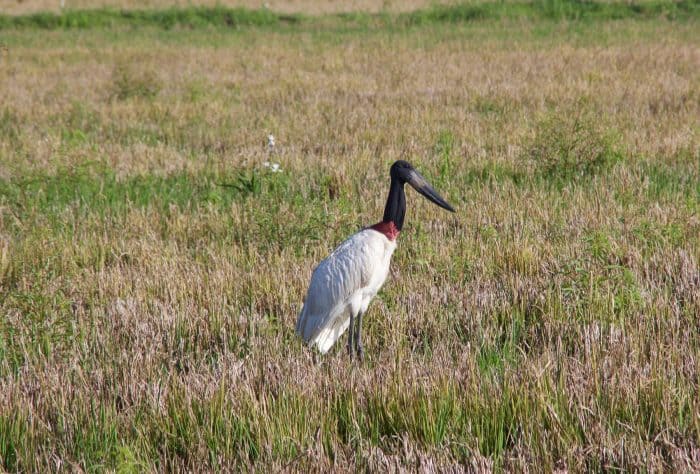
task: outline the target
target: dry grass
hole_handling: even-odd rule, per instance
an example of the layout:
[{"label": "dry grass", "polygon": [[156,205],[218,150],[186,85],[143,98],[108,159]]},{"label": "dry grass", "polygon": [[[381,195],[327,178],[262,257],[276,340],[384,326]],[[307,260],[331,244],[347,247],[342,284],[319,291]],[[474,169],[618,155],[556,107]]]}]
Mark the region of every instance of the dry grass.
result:
[{"label": "dry grass", "polygon": [[[700,51],[697,24],[660,21],[589,24],[513,23],[431,26],[395,31],[139,31],[7,32],[0,71],[0,407],[0,465],[9,470],[279,470],[502,469],[513,470],[700,469],[700,408],[697,397],[700,348],[700,145]],[[456,216],[440,212],[413,193],[390,279],[366,317],[366,363],[351,364],[342,348],[318,359],[293,336],[294,321],[313,266],[347,235],[381,217],[390,162],[407,157],[460,209]],[[263,143],[268,132],[277,136],[278,150],[270,158]],[[260,164],[269,159],[280,163],[285,172],[271,175]]]},{"label": "dry grass", "polygon": [[[406,12],[428,7],[438,4],[457,3],[453,1],[419,0],[396,1],[392,0],[354,0],[344,1],[316,0],[169,0],[65,0],[64,8],[71,9],[83,9],[102,8],[139,9],[146,8],[151,9],[175,7],[204,6],[213,6],[242,7],[255,9],[264,8],[283,13],[301,13],[313,15],[359,11],[364,12]],[[13,15],[19,15],[47,11],[60,12],[60,0],[0,0],[0,12]]]}]

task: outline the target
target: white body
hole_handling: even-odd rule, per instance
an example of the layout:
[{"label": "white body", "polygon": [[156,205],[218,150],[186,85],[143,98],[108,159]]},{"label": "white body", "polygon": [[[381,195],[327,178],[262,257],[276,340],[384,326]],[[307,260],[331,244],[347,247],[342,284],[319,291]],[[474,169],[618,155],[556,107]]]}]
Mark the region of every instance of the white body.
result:
[{"label": "white body", "polygon": [[316,345],[321,353],[326,353],[348,328],[351,314],[355,316],[366,311],[371,300],[383,285],[388,274],[391,257],[396,247],[396,242],[388,239],[384,234],[369,228],[356,233],[345,241],[315,268],[303,307],[298,317],[296,331],[310,346]]}]

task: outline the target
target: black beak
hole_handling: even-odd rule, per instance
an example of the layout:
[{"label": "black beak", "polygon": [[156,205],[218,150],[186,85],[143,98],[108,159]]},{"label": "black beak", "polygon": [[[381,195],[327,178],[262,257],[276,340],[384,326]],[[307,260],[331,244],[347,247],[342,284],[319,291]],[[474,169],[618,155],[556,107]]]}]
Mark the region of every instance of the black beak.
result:
[{"label": "black beak", "polygon": [[415,170],[411,170],[409,174],[409,178],[407,181],[415,190],[437,205],[451,212],[455,212],[455,209],[441,197],[433,187],[428,183],[426,179]]}]

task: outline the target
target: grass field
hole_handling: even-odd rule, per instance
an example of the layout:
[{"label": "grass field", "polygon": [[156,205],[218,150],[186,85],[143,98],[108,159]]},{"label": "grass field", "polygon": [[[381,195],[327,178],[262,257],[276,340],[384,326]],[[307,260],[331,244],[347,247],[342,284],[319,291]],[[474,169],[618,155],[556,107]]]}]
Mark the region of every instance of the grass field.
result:
[{"label": "grass field", "polygon": [[[275,12],[313,15],[333,13],[358,12],[372,13],[383,12],[402,12],[423,9],[440,4],[457,4],[455,0],[350,0],[344,1],[316,0],[136,0],[63,0],[63,11],[106,8],[131,10],[138,9],[155,10],[173,8],[206,7],[210,8],[223,6],[233,8],[242,7],[252,9],[267,9]],[[61,12],[61,0],[4,0],[3,6],[5,13],[16,15],[45,12]],[[656,0],[641,0],[642,3]]]},{"label": "grass field", "polygon": [[[416,1],[412,13],[361,2],[354,13],[337,15],[327,2],[273,3],[274,11],[197,7],[173,10],[156,1],[148,11],[69,10],[55,17],[12,5],[0,19],[0,471],[285,471],[492,470],[525,471],[700,470],[700,13],[696,3],[586,3],[553,0],[436,7]],[[350,233],[381,219],[392,161],[410,160],[459,211],[454,215],[441,211],[409,189],[407,217],[389,279],[365,317],[365,362],[349,362],[343,343],[321,358],[295,338],[294,325],[313,267]],[[276,136],[276,150],[268,151],[266,135]],[[279,163],[283,172],[272,173],[265,161]]]}]

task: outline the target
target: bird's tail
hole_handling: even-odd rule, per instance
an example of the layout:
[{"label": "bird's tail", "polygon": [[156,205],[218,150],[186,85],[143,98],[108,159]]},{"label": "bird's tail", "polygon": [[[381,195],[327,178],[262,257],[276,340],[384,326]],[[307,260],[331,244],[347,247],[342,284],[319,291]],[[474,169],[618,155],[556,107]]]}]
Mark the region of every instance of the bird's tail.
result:
[{"label": "bird's tail", "polygon": [[315,343],[321,353],[324,354],[328,351],[349,327],[349,318],[335,318],[329,326],[321,330],[317,336],[313,338],[312,343]]},{"label": "bird's tail", "polygon": [[320,327],[315,326],[313,321],[317,320],[313,314],[309,314],[307,305],[303,305],[298,317],[296,327],[296,334],[302,338],[307,345],[316,347],[324,355],[347,329],[349,325],[349,318],[338,317],[342,315],[343,309],[338,309],[327,318],[324,318],[328,321],[324,326]]},{"label": "bird's tail", "polygon": [[304,338],[304,330],[306,319],[306,313],[305,315],[306,306],[307,305],[303,304],[297,319],[295,331],[298,336]]}]

